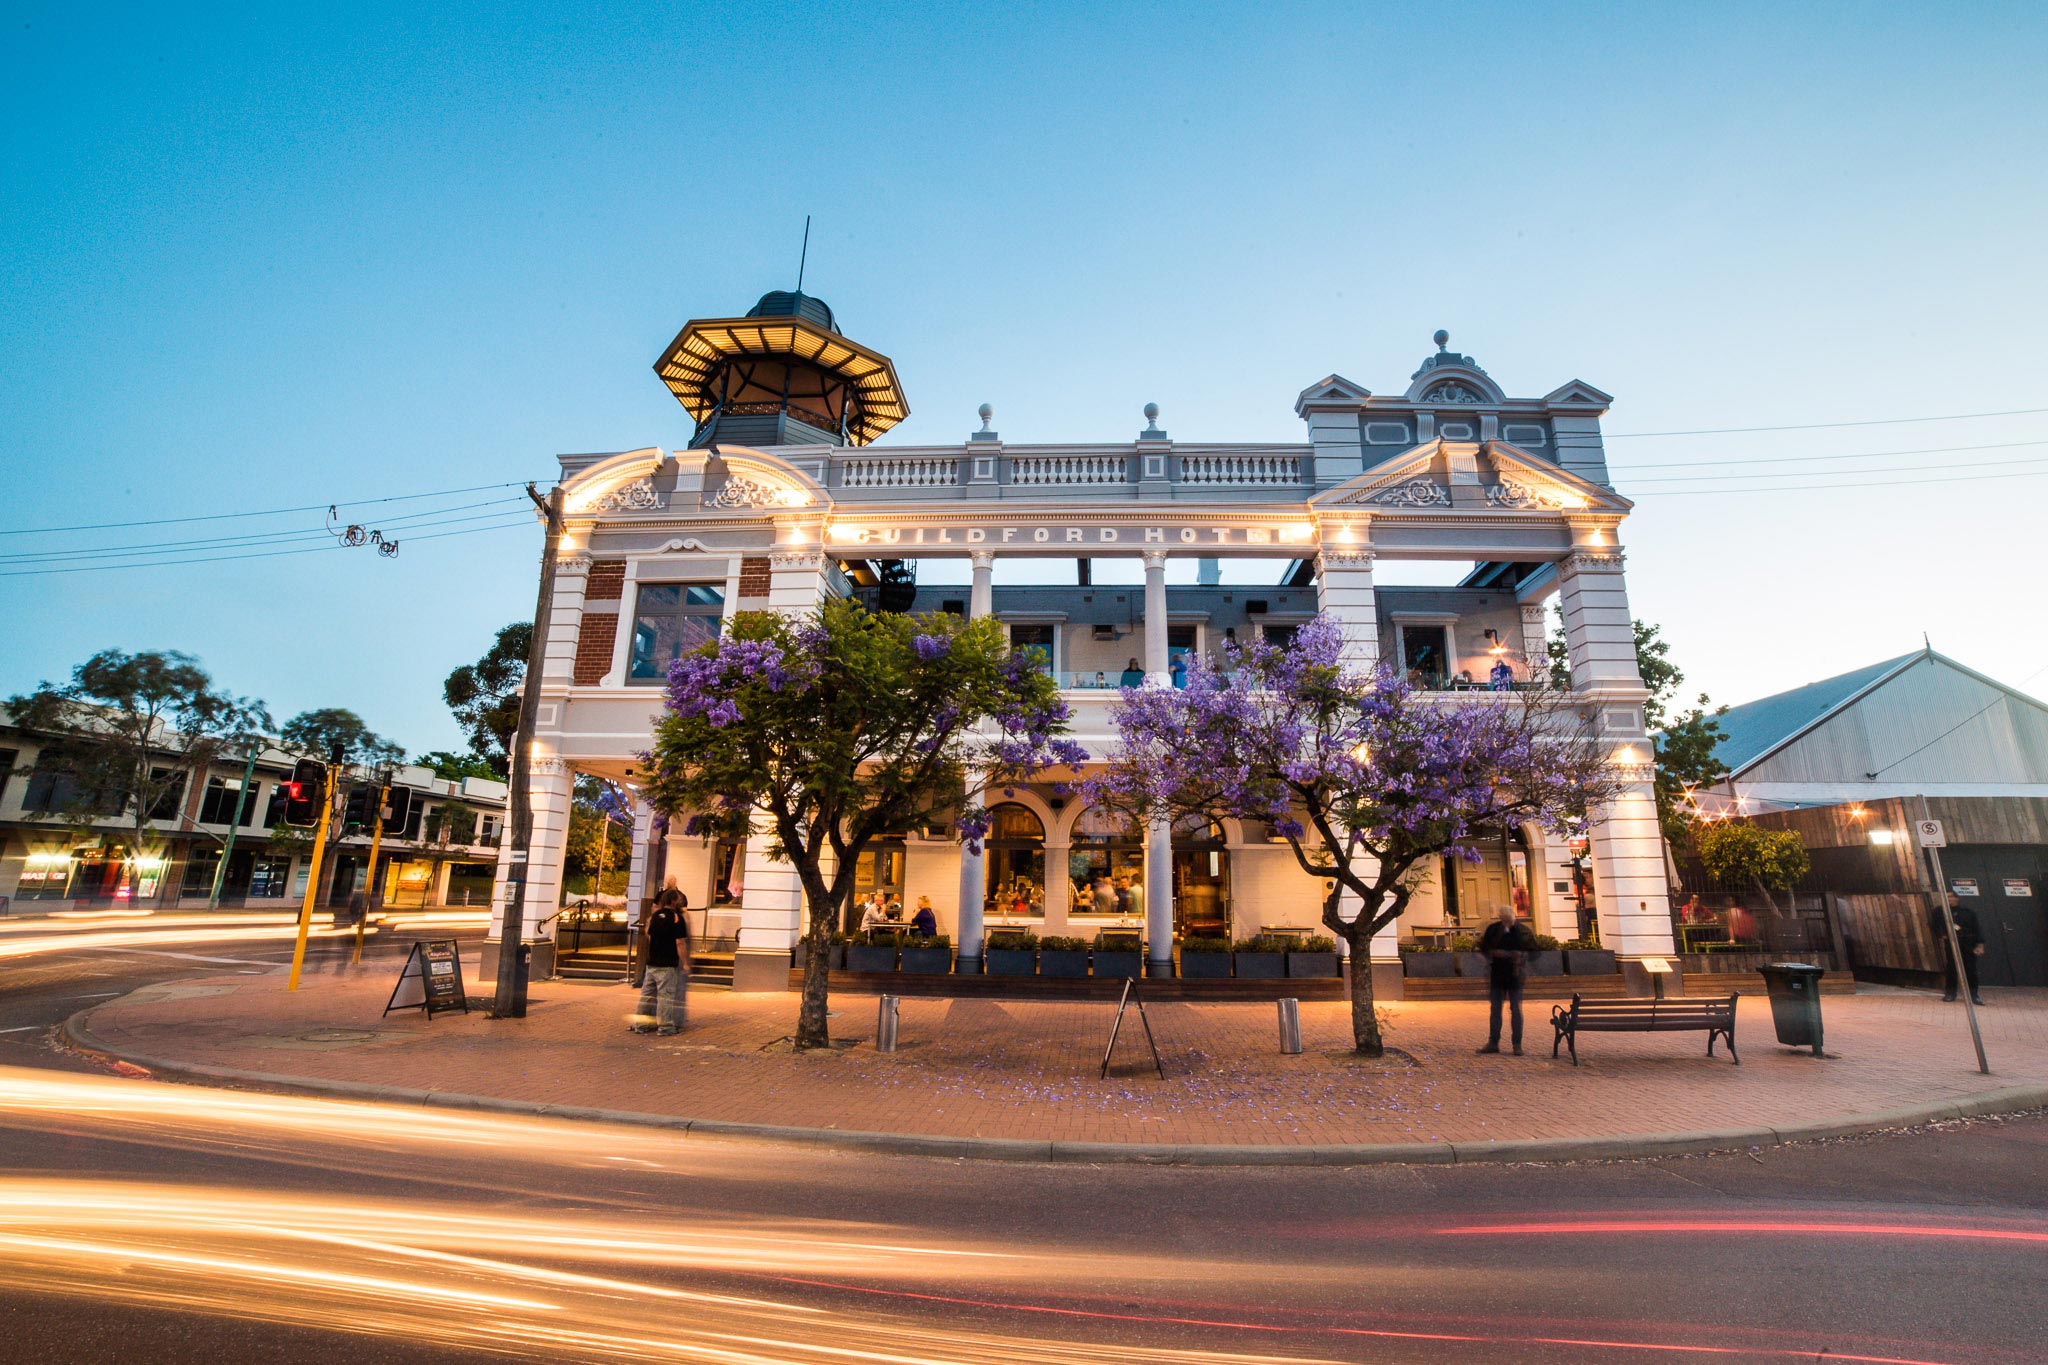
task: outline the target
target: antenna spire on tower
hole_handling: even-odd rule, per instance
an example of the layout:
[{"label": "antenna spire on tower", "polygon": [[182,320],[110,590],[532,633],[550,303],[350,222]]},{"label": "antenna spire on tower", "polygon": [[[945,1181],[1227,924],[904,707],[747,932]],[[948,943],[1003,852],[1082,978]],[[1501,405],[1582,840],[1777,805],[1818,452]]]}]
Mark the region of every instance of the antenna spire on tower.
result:
[{"label": "antenna spire on tower", "polygon": [[799,276],[797,281],[796,292],[801,293],[807,258],[808,238],[811,222],[811,215],[806,215],[802,249],[800,256]]}]

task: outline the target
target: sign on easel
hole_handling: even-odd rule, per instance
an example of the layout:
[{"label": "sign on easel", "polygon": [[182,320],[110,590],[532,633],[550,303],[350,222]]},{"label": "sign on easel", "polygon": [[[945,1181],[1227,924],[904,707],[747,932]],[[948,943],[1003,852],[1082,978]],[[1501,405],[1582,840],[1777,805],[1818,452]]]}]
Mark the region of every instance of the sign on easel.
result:
[{"label": "sign on easel", "polygon": [[421,1008],[429,1018],[440,1012],[469,1012],[456,941],[414,942],[384,1012],[385,1016],[397,1009]]},{"label": "sign on easel", "polygon": [[1164,1079],[1164,1070],[1139,991],[1137,977],[1126,978],[1099,1074],[1099,1079],[1106,1077],[1122,1021],[1129,1005],[1135,1002],[1150,1050],[1159,1076]]}]

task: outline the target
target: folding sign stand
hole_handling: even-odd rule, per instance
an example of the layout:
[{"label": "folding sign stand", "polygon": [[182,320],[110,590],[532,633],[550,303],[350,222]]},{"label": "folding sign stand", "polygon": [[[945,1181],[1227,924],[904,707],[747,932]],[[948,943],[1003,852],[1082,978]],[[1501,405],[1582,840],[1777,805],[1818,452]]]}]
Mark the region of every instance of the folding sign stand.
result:
[{"label": "folding sign stand", "polygon": [[451,941],[414,942],[383,1014],[387,1016],[395,1009],[422,1008],[428,1018],[440,1012],[469,1012],[456,943]]},{"label": "folding sign stand", "polygon": [[1106,1077],[1122,1021],[1129,1005],[1135,1002],[1158,1074],[1164,1080],[1164,1070],[1149,1023],[1136,977],[1126,979],[1098,1078]]}]

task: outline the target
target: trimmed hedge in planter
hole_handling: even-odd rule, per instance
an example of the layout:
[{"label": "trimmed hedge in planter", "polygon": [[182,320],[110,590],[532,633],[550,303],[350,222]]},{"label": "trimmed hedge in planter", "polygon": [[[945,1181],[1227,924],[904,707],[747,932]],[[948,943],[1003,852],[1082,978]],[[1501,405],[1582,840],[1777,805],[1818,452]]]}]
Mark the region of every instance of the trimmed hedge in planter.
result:
[{"label": "trimmed hedge in planter", "polygon": [[1404,976],[1419,978],[1448,978],[1456,975],[1456,955],[1447,951],[1418,951],[1402,953]]},{"label": "trimmed hedge in planter", "polygon": [[1143,965],[1143,953],[1118,951],[1112,952],[1095,951],[1093,955],[1093,975],[1100,978],[1115,978],[1138,977],[1142,975]]},{"label": "trimmed hedge in planter", "polygon": [[1062,936],[1049,936],[1041,940],[1038,961],[1039,976],[1051,978],[1080,978],[1088,975],[1088,945],[1084,939]]},{"label": "trimmed hedge in planter", "polygon": [[1490,973],[1490,961],[1484,954],[1474,951],[1460,951],[1453,954],[1457,962],[1459,975],[1471,977],[1487,977]]},{"label": "trimmed hedge in planter", "polygon": [[1565,967],[1568,973],[1574,975],[1611,975],[1618,972],[1618,965],[1615,953],[1611,950],[1592,948],[1569,948],[1564,951]]},{"label": "trimmed hedge in planter", "polygon": [[902,970],[907,973],[933,975],[942,975],[951,973],[953,954],[950,938],[946,935],[935,935],[928,938],[908,941],[902,950]]},{"label": "trimmed hedge in planter", "polygon": [[994,934],[988,939],[984,952],[986,973],[990,975],[1012,977],[1028,977],[1035,974],[1039,941],[1035,934],[1013,931]]},{"label": "trimmed hedge in planter", "polygon": [[1536,951],[1527,955],[1524,964],[1525,976],[1555,976],[1562,975],[1564,970],[1562,952],[1553,949]]},{"label": "trimmed hedge in planter", "polygon": [[1273,936],[1259,935],[1239,941],[1233,945],[1235,973],[1240,979],[1283,979],[1286,974],[1286,941]]},{"label": "trimmed hedge in planter", "polygon": [[846,970],[857,972],[884,972],[896,970],[898,949],[894,942],[875,944],[854,942],[846,946]]},{"label": "trimmed hedge in planter", "polygon": [[1231,977],[1232,961],[1227,938],[1187,938],[1183,943],[1180,958],[1181,976],[1192,979],[1222,979]]}]

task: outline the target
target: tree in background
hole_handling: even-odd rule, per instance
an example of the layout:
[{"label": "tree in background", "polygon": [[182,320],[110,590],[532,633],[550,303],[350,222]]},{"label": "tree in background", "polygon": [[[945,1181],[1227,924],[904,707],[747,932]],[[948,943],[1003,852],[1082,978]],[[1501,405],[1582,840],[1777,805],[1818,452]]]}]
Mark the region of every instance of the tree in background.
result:
[{"label": "tree in background", "polygon": [[1748,821],[1719,821],[1699,824],[1693,832],[1694,842],[1707,873],[1725,883],[1749,882],[1761,894],[1774,914],[1780,913],[1773,891],[1791,892],[1810,869],[1810,860],[1797,831],[1764,829]]},{"label": "tree in background", "polygon": [[[1651,735],[1656,766],[1655,793],[1660,826],[1665,838],[1677,846],[1689,841],[1695,820],[1689,793],[1725,778],[1729,772],[1715,754],[1723,736],[1717,719],[1728,707],[1715,707],[1703,691],[1691,708],[1675,714],[1670,710],[1686,676],[1670,658],[1670,646],[1657,625],[1635,619],[1633,629],[1639,671],[1650,694],[1644,705],[1645,724]],[[1560,628],[1552,630],[1547,639],[1551,686],[1562,689],[1571,686],[1567,643]]]},{"label": "tree in background", "polygon": [[633,818],[630,801],[619,787],[608,779],[581,773],[575,778],[564,868],[566,875],[588,878],[593,895],[607,890],[607,880],[615,881],[630,862]]},{"label": "tree in background", "polygon": [[1030,651],[1012,652],[996,619],[874,614],[841,599],[801,617],[769,612],[738,612],[725,635],[670,665],[666,713],[656,724],[647,794],[660,812],[688,820],[688,832],[743,838],[757,816],[768,830],[771,857],[792,865],[803,889],[808,950],[795,1044],[800,1050],[828,1046],[827,1004],[830,938],[855,884],[860,854],[883,835],[955,819],[969,840],[979,840],[989,825],[981,795],[1086,756],[1063,737],[1069,712]]},{"label": "tree in background", "polygon": [[457,782],[470,778],[503,780],[503,776],[489,762],[473,754],[438,750],[419,754],[413,759],[417,765],[430,768],[440,779]]},{"label": "tree in background", "polygon": [[[1371,674],[1342,665],[1342,631],[1321,615],[1283,644],[1225,642],[1220,660],[1194,656],[1183,688],[1125,688],[1115,716],[1119,739],[1107,771],[1083,784],[1090,799],[1150,819],[1175,820],[1187,815],[1263,821],[1287,844],[1302,870],[1326,886],[1322,922],[1350,946],[1353,1045],[1364,1056],[1384,1052],[1369,967],[1372,937],[1400,917],[1414,892],[1447,855],[1479,861],[1479,845],[1524,822],[1559,830],[1588,823],[1614,792],[1614,778],[1588,722],[1555,692],[1522,692],[1451,701],[1420,694],[1388,667]],[[1357,901],[1350,918],[1343,913],[1346,892]]]},{"label": "tree in background", "polygon": [[500,629],[492,645],[475,664],[458,667],[444,681],[444,700],[468,737],[471,751],[488,765],[493,775],[502,780],[509,776],[511,746],[517,731],[520,695],[532,639],[532,623],[518,621]]},{"label": "tree in background", "polygon": [[31,693],[10,698],[5,705],[17,725],[50,739],[31,770],[63,777],[71,793],[61,812],[85,828],[97,817],[124,816],[130,821],[129,854],[139,868],[158,845],[149,825],[156,820],[180,821],[185,797],[216,760],[243,753],[272,724],[263,703],[219,690],[193,656],[175,651],[128,652],[110,648],[74,668],[71,683],[59,686],[44,681]]}]

